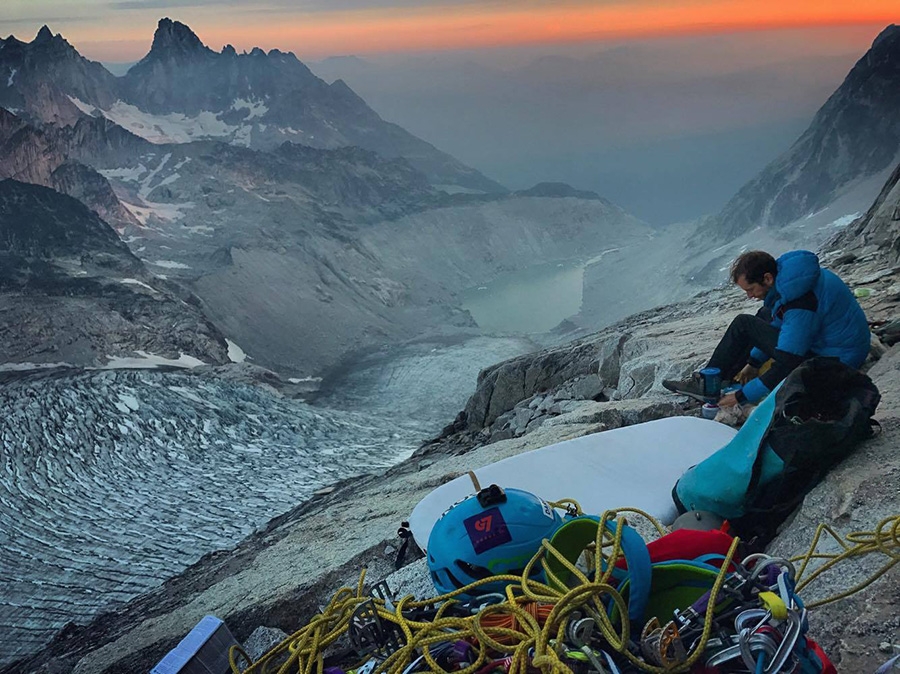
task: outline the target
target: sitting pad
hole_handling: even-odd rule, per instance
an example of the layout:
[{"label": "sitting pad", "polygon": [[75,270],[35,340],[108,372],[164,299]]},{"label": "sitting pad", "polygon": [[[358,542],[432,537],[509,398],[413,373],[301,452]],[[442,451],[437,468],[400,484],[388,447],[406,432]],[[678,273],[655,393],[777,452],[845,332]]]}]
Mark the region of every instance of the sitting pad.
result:
[{"label": "sitting pad", "polygon": [[[482,486],[494,483],[506,488],[521,488],[549,501],[565,498],[576,499],[585,513],[598,515],[606,510],[629,506],[642,509],[668,525],[679,515],[671,497],[672,485],[688,468],[704,460],[729,442],[736,434],[735,429],[713,421],[692,417],[670,417],[584,436],[513,456],[488,465],[472,467]],[[417,543],[424,551],[433,525],[447,509],[475,491],[470,476],[464,475],[436,488],[416,505],[409,518],[410,529]]]}]

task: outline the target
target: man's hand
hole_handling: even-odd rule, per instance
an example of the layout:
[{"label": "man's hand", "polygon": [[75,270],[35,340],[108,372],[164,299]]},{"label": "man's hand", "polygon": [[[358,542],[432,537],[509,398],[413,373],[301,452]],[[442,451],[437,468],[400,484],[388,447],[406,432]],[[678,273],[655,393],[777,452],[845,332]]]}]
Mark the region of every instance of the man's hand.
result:
[{"label": "man's hand", "polygon": [[759,369],[753,366],[748,364],[736,375],[736,381],[743,385],[747,383],[758,376]]},{"label": "man's hand", "polygon": [[728,393],[720,398],[717,404],[720,407],[732,407],[738,404],[737,398],[735,393]]}]

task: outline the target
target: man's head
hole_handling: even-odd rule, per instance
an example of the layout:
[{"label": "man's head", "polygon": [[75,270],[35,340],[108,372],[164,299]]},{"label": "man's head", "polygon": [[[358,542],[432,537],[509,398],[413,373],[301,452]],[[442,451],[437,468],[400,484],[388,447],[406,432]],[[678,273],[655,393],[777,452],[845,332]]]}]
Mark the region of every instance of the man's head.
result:
[{"label": "man's head", "polygon": [[763,299],[774,285],[777,272],[777,264],[775,260],[769,253],[762,251],[748,251],[736,258],[731,267],[731,279],[736,284],[752,299]]}]

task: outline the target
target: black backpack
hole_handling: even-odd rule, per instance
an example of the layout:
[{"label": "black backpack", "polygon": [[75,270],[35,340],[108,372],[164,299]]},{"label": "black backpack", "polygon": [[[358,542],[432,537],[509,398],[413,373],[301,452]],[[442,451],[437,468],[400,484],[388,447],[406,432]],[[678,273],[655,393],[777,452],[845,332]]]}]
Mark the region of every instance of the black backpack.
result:
[{"label": "black backpack", "polygon": [[[762,435],[752,468],[743,504],[743,516],[729,519],[734,532],[757,547],[764,545],[774,537],[779,526],[832,467],[854,451],[859,442],[872,436],[878,424],[872,417],[880,400],[880,392],[868,376],[842,363],[836,358],[816,357],[805,361],[789,374],[775,393],[775,405],[768,427]],[[785,464],[776,478],[761,486],[760,478],[764,452],[769,447]],[[676,504],[682,513],[685,507],[676,496]]]}]

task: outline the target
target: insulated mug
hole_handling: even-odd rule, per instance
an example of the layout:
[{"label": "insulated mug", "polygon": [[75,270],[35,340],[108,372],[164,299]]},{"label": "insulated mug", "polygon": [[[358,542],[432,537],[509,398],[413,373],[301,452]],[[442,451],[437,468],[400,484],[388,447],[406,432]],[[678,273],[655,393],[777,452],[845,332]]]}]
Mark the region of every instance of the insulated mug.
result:
[{"label": "insulated mug", "polygon": [[721,372],[719,368],[709,367],[700,370],[700,374],[703,381],[704,396],[713,399],[718,399],[721,391]]}]

